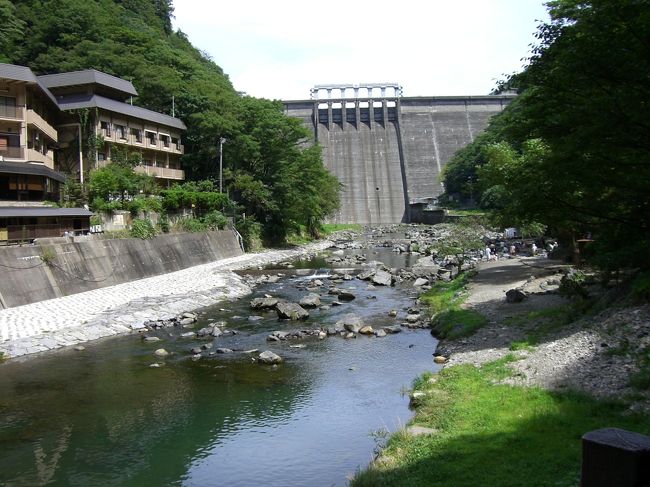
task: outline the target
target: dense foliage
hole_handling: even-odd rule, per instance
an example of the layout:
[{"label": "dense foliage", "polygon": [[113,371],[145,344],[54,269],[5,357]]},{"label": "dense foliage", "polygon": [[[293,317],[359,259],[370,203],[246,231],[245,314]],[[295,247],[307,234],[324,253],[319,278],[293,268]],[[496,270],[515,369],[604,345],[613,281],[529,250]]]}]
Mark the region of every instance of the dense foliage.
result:
[{"label": "dense foliage", "polygon": [[568,240],[589,235],[594,237],[595,262],[611,269],[619,266],[650,267],[648,235],[650,226],[650,196],[647,191],[650,178],[650,127],[648,123],[650,102],[650,54],[647,41],[650,37],[650,6],[643,0],[560,0],[548,3],[552,21],[541,26],[538,32],[539,45],[534,51],[528,67],[513,79],[521,94],[493,123],[485,136],[457,156],[447,169],[445,178],[448,191],[468,194],[462,183],[474,177],[476,183],[471,189],[484,206],[494,208],[513,223],[536,221],[545,224]]},{"label": "dense foliage", "polygon": [[[182,31],[173,31],[171,25],[173,8],[171,0],[16,0],[12,2],[0,0],[0,57],[7,62],[28,66],[38,74],[93,68],[132,81],[139,94],[133,103],[159,112],[174,115],[184,121],[188,128],[183,137],[185,152],[182,163],[189,179],[219,178],[219,141],[224,137],[223,152],[224,171],[228,176],[226,188],[245,210],[262,224],[268,239],[281,240],[294,225],[305,225],[316,231],[322,220],[338,206],[338,183],[323,167],[318,148],[303,146],[306,133],[300,123],[285,116],[281,104],[244,96],[235,91],[227,76],[207,55],[194,48]],[[126,161],[136,162],[127,154]]]}]

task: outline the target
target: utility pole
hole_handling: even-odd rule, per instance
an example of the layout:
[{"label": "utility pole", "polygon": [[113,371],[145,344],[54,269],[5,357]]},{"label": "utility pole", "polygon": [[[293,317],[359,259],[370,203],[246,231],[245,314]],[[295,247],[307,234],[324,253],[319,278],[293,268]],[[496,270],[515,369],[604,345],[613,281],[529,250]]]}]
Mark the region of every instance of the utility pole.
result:
[{"label": "utility pole", "polygon": [[221,137],[219,143],[220,141],[219,152],[219,189],[220,193],[223,193],[223,144],[228,140],[225,138]]}]

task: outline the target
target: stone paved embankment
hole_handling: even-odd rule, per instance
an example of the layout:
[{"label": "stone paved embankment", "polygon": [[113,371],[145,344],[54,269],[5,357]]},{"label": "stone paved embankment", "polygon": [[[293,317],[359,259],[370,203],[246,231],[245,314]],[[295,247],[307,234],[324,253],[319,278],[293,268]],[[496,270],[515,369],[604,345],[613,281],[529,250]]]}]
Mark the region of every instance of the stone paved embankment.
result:
[{"label": "stone paved embankment", "polygon": [[332,244],[328,241],[322,241],[291,250],[276,250],[254,254],[247,254],[189,268],[175,272],[18,307],[0,310],[0,353],[11,358],[78,344],[103,337],[127,333],[143,328],[143,323],[149,320],[168,319],[184,312],[193,310],[246,294],[251,290],[234,271],[278,262],[325,249]]}]

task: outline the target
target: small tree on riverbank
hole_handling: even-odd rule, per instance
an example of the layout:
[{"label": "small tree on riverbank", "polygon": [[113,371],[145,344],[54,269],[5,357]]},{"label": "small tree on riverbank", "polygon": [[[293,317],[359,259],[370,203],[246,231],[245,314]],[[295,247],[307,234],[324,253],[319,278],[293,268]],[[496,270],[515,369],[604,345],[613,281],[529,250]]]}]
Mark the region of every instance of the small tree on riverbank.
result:
[{"label": "small tree on riverbank", "polygon": [[466,220],[451,226],[448,234],[440,239],[435,245],[438,256],[453,256],[456,262],[458,269],[457,276],[463,272],[463,266],[471,257],[471,253],[481,250],[484,244],[482,237],[484,229],[474,218]]}]

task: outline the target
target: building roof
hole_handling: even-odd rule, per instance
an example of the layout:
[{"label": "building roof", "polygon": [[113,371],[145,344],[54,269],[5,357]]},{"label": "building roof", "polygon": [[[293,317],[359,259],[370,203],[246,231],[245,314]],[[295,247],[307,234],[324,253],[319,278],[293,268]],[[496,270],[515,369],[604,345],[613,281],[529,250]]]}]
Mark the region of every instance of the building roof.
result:
[{"label": "building roof", "polygon": [[5,218],[10,217],[89,217],[95,214],[90,211],[83,208],[66,208],[44,207],[0,207],[0,216]]},{"label": "building roof", "polygon": [[135,88],[131,82],[93,69],[79,71],[69,72],[38,76],[39,80],[48,88],[95,84],[102,85],[131,96],[137,96],[138,94]]},{"label": "building roof", "polygon": [[47,88],[32,71],[28,67],[2,63],[0,63],[0,78],[26,82],[30,84],[34,84],[38,86],[45,96],[56,105],[57,103],[54,97]]},{"label": "building roof", "polygon": [[118,113],[135,118],[143,119],[158,124],[183,130],[186,130],[186,125],[179,119],[144,108],[135,106],[95,94],[80,94],[76,95],[63,96],[58,99],[58,105],[63,110],[69,110],[83,108],[98,108]]},{"label": "building roof", "polygon": [[45,176],[61,182],[65,182],[66,178],[63,174],[57,172],[40,163],[26,163],[22,162],[0,161],[0,173],[35,175]]}]

